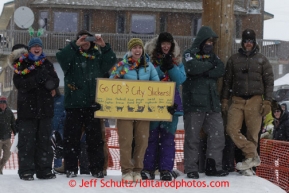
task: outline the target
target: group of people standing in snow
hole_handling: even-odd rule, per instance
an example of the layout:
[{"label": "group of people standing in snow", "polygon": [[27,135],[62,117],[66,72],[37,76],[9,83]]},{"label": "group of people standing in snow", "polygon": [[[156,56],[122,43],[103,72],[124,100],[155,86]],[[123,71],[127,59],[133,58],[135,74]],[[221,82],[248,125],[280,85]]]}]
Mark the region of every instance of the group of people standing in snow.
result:
[{"label": "group of people standing in snow", "polygon": [[[223,152],[226,140],[225,133],[243,153],[244,159],[236,165],[236,169],[242,171],[251,171],[253,167],[259,166],[261,161],[257,151],[259,133],[263,117],[270,113],[274,80],[272,68],[268,60],[259,52],[255,32],[250,29],[243,30],[241,46],[238,52],[230,57],[226,66],[214,52],[214,46],[219,36],[208,26],[202,26],[199,31],[191,47],[181,54],[179,46],[171,34],[167,32],[163,32],[145,44],[138,38],[132,38],[128,43],[128,51],[121,61],[117,63],[116,55],[111,48],[110,44],[104,42],[101,36],[92,34],[86,30],[82,30],[77,34],[77,38],[69,43],[66,47],[57,52],[56,57],[64,73],[64,104],[66,115],[63,131],[63,154],[66,177],[76,177],[78,173],[78,164],[82,127],[85,131],[90,174],[94,177],[103,179],[104,153],[102,133],[103,122],[98,118],[94,118],[94,112],[101,109],[101,105],[95,101],[96,78],[105,78],[110,71],[110,79],[121,79],[155,81],[168,81],[176,83],[174,104],[166,108],[172,116],[172,121],[117,120],[117,128],[119,139],[122,180],[127,181],[136,181],[155,178],[155,171],[159,170],[161,180],[171,181],[179,175],[173,171],[175,155],[175,145],[174,138],[177,127],[179,116],[183,116],[185,133],[184,148],[184,170],[188,178],[199,179],[199,165],[204,164],[206,176],[228,176],[229,170],[223,165]],[[50,92],[58,87],[59,81],[52,64],[47,59],[42,49],[42,40],[38,37],[33,37],[28,44],[28,48],[21,47],[13,51],[10,57],[14,72],[13,82],[18,90],[17,108],[18,112],[17,129],[19,137],[18,149],[19,165],[19,177],[24,180],[34,180],[33,175],[41,179],[52,179],[56,177],[52,170],[52,163],[53,155],[50,144],[51,128],[51,122],[53,115],[53,99]],[[206,159],[201,163],[199,158],[200,150],[200,131],[206,133]],[[218,80],[223,77],[223,86],[221,94],[217,91]],[[245,123],[247,134],[242,134],[240,130]],[[95,36],[95,41],[86,41],[87,36]],[[273,113],[277,119],[278,106],[273,108]]]}]

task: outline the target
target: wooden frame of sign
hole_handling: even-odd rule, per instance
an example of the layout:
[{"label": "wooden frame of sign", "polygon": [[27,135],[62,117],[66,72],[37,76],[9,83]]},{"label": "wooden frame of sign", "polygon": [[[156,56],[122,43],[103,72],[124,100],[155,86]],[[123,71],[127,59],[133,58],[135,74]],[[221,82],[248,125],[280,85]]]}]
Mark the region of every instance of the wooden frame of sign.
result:
[{"label": "wooden frame of sign", "polygon": [[119,79],[113,79],[97,78],[96,95],[95,101],[101,104],[101,109],[95,112],[94,117],[97,118],[122,119],[131,120],[138,120],[161,121],[172,121],[172,116],[167,110],[167,106],[171,106],[174,102],[175,86],[175,82],[148,81]]}]

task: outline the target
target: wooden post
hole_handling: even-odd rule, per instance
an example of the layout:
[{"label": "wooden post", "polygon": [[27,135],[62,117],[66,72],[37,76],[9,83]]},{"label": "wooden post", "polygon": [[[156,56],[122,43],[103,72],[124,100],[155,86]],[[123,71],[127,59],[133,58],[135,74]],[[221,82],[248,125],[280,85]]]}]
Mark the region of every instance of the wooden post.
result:
[{"label": "wooden post", "polygon": [[[232,54],[233,32],[235,28],[234,25],[234,0],[223,0],[219,1],[213,0],[203,0],[202,25],[209,26],[216,32],[219,37],[214,48],[215,53],[218,55],[225,65],[228,59]],[[220,93],[222,86],[222,80],[219,80],[218,85],[218,89]]]}]

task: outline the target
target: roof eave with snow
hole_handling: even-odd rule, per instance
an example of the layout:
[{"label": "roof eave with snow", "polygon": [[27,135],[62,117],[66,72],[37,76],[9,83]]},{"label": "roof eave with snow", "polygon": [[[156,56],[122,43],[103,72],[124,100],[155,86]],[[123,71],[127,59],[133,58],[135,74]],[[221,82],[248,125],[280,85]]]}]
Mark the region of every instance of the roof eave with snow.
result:
[{"label": "roof eave with snow", "polygon": [[[202,13],[202,2],[195,2],[187,1],[189,2],[179,1],[163,1],[141,0],[117,0],[119,1],[111,0],[105,0],[107,1],[99,0],[75,0],[72,2],[69,0],[36,0],[30,5],[40,8],[40,7],[63,8],[86,9],[109,10],[118,10],[145,11],[171,12],[181,12]],[[244,14],[247,12],[244,8],[237,5],[235,5],[233,10],[237,13]]]}]

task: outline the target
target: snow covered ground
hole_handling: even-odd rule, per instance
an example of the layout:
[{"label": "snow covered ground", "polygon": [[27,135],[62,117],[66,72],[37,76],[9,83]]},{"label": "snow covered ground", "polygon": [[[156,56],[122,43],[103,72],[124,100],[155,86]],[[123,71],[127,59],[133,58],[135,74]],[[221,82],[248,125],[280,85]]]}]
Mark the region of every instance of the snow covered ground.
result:
[{"label": "snow covered ground", "polygon": [[170,193],[174,193],[177,191],[183,193],[190,193],[194,192],[201,193],[208,193],[212,192],[217,193],[285,193],[285,191],[265,179],[255,176],[242,176],[236,172],[230,173],[229,176],[223,177],[208,177],[203,174],[200,174],[200,179],[196,180],[190,180],[183,174],[174,181],[170,182],[159,181],[159,176],[156,176],[156,180],[150,181],[142,181],[141,183],[123,184],[121,182],[121,171],[109,170],[108,175],[103,179],[97,179],[87,175],[79,175],[75,178],[67,178],[63,175],[57,175],[57,179],[47,180],[40,180],[36,178],[34,181],[24,181],[19,179],[16,170],[3,170],[4,175],[0,175],[0,192],[7,193],[71,193],[75,192],[79,193],[83,192],[88,193],[90,192],[97,193],[103,192],[108,193],[114,193],[135,192],[139,193],[154,192],[163,193],[161,192]]}]

